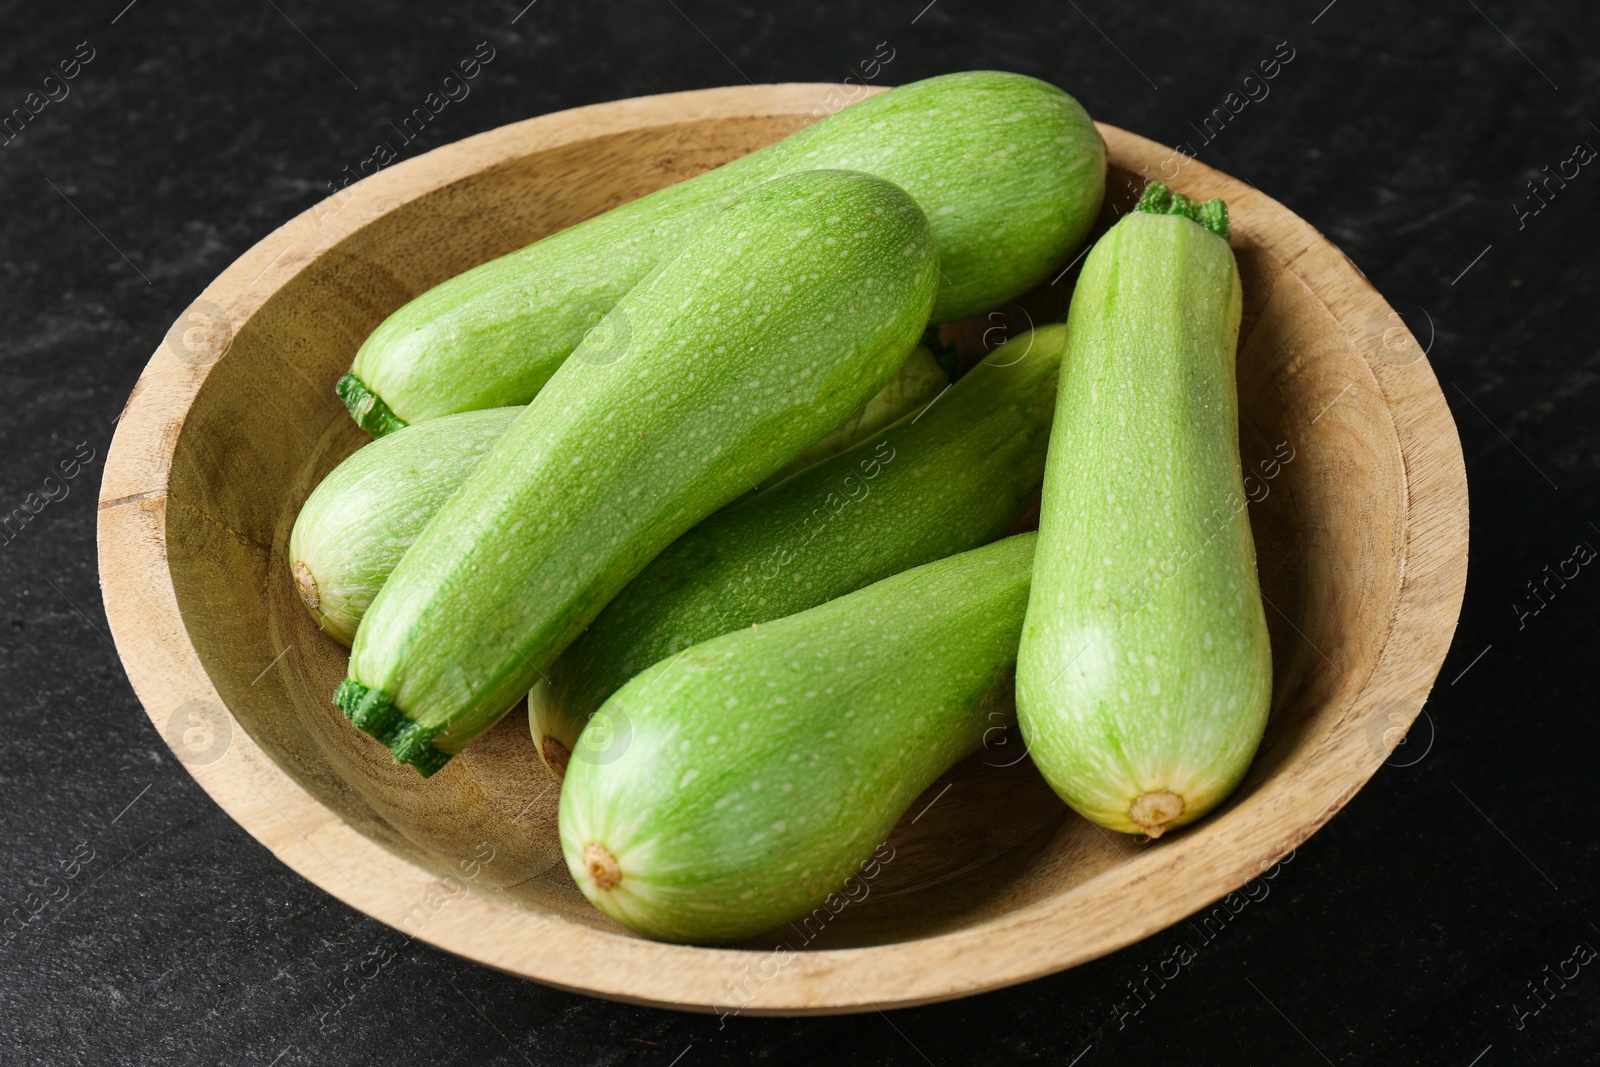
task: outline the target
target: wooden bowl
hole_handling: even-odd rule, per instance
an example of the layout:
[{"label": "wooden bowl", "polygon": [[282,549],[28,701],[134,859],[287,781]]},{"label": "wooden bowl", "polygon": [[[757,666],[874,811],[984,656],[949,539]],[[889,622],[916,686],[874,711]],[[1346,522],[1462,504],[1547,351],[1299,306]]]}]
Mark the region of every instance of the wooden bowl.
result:
[{"label": "wooden bowl", "polygon": [[[1304,221],[1253,188],[1120,129],[1102,127],[1112,163],[1106,219],[1154,175],[1193,196],[1227,198],[1246,299],[1239,361],[1244,459],[1267,496],[1251,509],[1273,637],[1276,683],[1271,729],[1245,783],[1225,807],[1194,827],[1149,844],[1096,829],[1057,802],[1025,759],[992,748],[960,766],[911,809],[864,900],[732,950],[659,944],[633,936],[587,905],[561,863],[555,821],[558,789],[537,758],[520,711],[426,782],[346,723],[329,700],[345,669],[346,651],[318,631],[297,599],[285,556],[293,518],[317,480],[363,441],[332,391],[366,334],[406,300],[452,275],[603,210],[776,140],[852,92],[842,86],[780,85],[720,89],[622,101],[523,121],[437,150],[359,181],[266,237],[211,284],[160,345],[131,394],[109,455],[98,509],[101,577],[109,620],[135,691],[176,755],[227,813],[292,868],[353,907],[448,951],[552,985],[621,1000],[695,1010],[782,1014],[849,1012],[957,998],[1061,970],[1156,933],[1260,875],[1334,815],[1383,762],[1421,708],[1452,639],[1466,574],[1468,516],[1464,466],[1452,418],[1421,348],[1352,263]],[[1065,281],[1031,299],[1064,307]]]}]

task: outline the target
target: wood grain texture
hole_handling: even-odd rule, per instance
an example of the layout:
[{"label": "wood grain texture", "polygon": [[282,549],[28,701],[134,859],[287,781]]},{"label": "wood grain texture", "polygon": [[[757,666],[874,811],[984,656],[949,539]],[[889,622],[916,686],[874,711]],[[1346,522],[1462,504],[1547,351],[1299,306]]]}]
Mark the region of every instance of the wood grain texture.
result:
[{"label": "wood grain texture", "polygon": [[[704,1011],[791,1014],[861,1011],[965,996],[1067,968],[1162,930],[1255,877],[1330,819],[1381,764],[1423,704],[1451,642],[1464,587],[1467,555],[1467,490],[1457,431],[1426,359],[1358,269],[1312,227],[1252,187],[1190,160],[1169,183],[1187,195],[1228,199],[1246,298],[1239,362],[1243,455],[1267,492],[1252,509],[1277,677],[1269,735],[1242,788],[1219,812],[1152,845],[1101,832],[1058,803],[1011,742],[988,747],[943,778],[905,816],[865,896],[828,915],[728,951],[649,943],[612,924],[581,899],[558,857],[556,795],[518,713],[426,782],[343,721],[328,699],[345,669],[345,651],[318,631],[297,600],[285,559],[292,519],[320,476],[362,442],[331,391],[365,334],[405,300],[455,273],[621,202],[766,144],[819,115],[834,85],[781,85],[721,89],[623,101],[532,119],[450,145],[367,178],[274,231],[214,281],[156,351],[129,400],[107,461],[99,505],[101,577],[109,621],[135,691],[176,755],[228,814],[296,871],[360,910],[453,953],[559,987],[635,1002]],[[1103,125],[1113,167],[1102,227],[1130,204],[1146,176],[1170,177],[1169,149]],[[1061,306],[1065,280],[1022,301],[1022,306]]]}]

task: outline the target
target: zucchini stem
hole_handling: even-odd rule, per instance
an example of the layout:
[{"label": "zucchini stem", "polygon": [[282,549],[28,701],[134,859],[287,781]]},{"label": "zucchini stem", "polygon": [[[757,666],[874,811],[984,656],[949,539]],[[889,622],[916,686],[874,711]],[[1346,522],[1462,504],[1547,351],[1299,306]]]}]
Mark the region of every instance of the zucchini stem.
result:
[{"label": "zucchini stem", "polygon": [[1190,219],[1225,241],[1229,238],[1228,211],[1224,200],[1216,198],[1202,202],[1172,191],[1163,183],[1153,180],[1146,187],[1134,210],[1155,214],[1176,215]]},{"label": "zucchini stem", "polygon": [[334,693],[334,703],[356,727],[369,734],[390,749],[396,762],[410,765],[425,779],[440,770],[453,756],[431,746],[431,742],[441,731],[440,727],[428,727],[410,720],[394,703],[393,698],[382,690],[374,690],[348,677]]},{"label": "zucchini stem", "polygon": [[345,405],[356,423],[375,439],[407,426],[406,422],[395,415],[384,401],[353,373],[347,373],[336,382],[335,393]]}]

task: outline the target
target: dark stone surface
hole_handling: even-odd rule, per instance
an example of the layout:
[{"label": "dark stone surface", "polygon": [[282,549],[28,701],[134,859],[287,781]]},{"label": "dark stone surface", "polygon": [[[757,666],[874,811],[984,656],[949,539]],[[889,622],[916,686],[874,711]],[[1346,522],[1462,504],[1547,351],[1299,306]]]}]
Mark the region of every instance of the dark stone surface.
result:
[{"label": "dark stone surface", "polygon": [[[1587,567],[1534,616],[1525,584],[1600,536],[1600,344],[1595,338],[1600,170],[1591,163],[1537,215],[1517,219],[1528,179],[1600,137],[1600,20],[1591,4],[1479,2],[1152,5],[927,3],[727,6],[692,0],[617,5],[504,2],[213,5],[102,0],[9,12],[0,58],[0,110],[10,111],[85,39],[95,58],[0,154],[0,383],[0,512],[19,506],[61,462],[94,451],[68,490],[0,549],[5,635],[0,655],[4,907],[42,910],[0,936],[0,1062],[57,1064],[750,1063],[1402,1064],[1593,1063],[1600,1055],[1600,962],[1540,1002],[1529,991],[1584,943],[1600,949],[1596,659],[1600,577]],[[1397,305],[1412,309],[1461,430],[1475,506],[1471,579],[1459,635],[1412,743],[1325,829],[1141,1011],[1128,986],[1168,956],[1182,928],[1065,974],[951,1005],[835,1019],[729,1021],[615,1005],[508,978],[413,943],[328,897],[279,864],[214,806],[170,755],[136,703],[107,635],[95,574],[94,497],[114,417],[168,324],[237,254],[319,197],[481,40],[498,51],[468,99],[448,107],[409,154],[534,114],[633,95],[740,82],[840,79],[885,40],[896,53],[880,80],[898,82],[972,66],[1017,69],[1066,86],[1097,116],[1168,143],[1197,141],[1194,126],[1284,41],[1295,57],[1199,156],[1275,195],[1332,237]],[[345,1001],[325,1033],[318,1014]]]}]

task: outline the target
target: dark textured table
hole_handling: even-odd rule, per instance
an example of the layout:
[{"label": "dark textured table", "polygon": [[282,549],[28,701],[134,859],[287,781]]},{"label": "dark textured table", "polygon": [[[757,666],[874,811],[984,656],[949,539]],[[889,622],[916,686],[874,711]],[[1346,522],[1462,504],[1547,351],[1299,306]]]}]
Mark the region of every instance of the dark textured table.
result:
[{"label": "dark textured table", "polygon": [[[1265,4],[1011,6],[964,1],[726,7],[701,0],[579,5],[573,2],[252,4],[102,1],[9,11],[0,80],[3,281],[0,584],[8,605],[0,661],[4,858],[0,863],[0,1062],[67,1064],[759,1063],[1412,1064],[1593,1063],[1600,1059],[1600,847],[1596,645],[1600,542],[1600,339],[1600,163],[1600,18],[1592,5],[1433,0],[1414,12],[1368,0]],[[1168,983],[1145,983],[1175,931],[1058,976],[949,1005],[833,1019],[717,1019],[605,1003],[504,976],[437,952],[351,910],[289,872],[217,809],[169,753],[136,702],[108,637],[95,574],[94,498],[115,417],[164,330],[213,276],[272,228],[316,202],[482,41],[494,54],[466,98],[449,102],[402,157],[527,116],[615,98],[731,83],[840,80],[876,54],[880,84],[978,66],[1018,70],[1062,84],[1099,118],[1188,149],[1283,201],[1334,239],[1412,321],[1458,421],[1473,495],[1472,568],[1461,627],[1423,718],[1388,766]],[[1274,58],[1276,77],[1244,81]],[[342,1011],[318,1024],[337,992]]]}]

